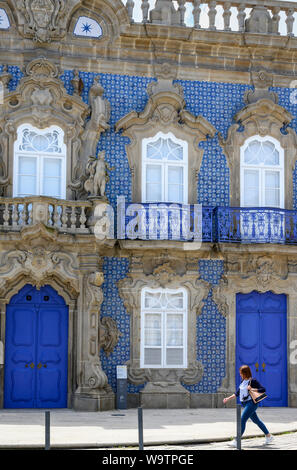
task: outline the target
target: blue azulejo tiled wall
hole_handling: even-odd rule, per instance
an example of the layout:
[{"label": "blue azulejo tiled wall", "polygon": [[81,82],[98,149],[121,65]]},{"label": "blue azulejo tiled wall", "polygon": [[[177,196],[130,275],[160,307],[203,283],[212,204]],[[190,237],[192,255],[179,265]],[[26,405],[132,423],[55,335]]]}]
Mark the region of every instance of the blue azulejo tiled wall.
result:
[{"label": "blue azulejo tiled wall", "polygon": [[[197,318],[197,360],[202,363],[204,370],[202,380],[197,384],[185,386],[191,393],[215,393],[221,385],[222,380],[225,376],[226,372],[226,367],[225,363],[226,357],[226,323],[225,318],[221,315],[212,299],[212,288],[210,290],[201,313]],[[223,273],[223,261],[209,260],[199,260],[199,271],[202,279],[210,283],[212,287],[218,284]]]},{"label": "blue azulejo tiled wall", "polygon": [[[119,295],[117,284],[118,281],[126,277],[129,271],[129,260],[126,258],[105,257],[103,266],[104,280],[102,287],[104,299],[101,308],[101,317],[109,316],[115,320],[118,328],[121,333],[118,343],[112,353],[108,357],[102,349],[100,356],[102,367],[108,378],[108,382],[116,394],[116,365],[125,365],[130,358],[130,314],[127,313],[122,300]],[[128,383],[128,393],[138,393],[145,385],[138,386]]]}]

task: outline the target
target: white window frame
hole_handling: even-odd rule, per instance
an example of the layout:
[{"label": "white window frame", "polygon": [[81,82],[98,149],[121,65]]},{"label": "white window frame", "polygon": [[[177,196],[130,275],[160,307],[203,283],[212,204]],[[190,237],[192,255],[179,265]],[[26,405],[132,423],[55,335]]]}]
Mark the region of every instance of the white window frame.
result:
[{"label": "white window frame", "polygon": [[[37,183],[36,193],[30,196],[47,196],[43,190],[43,167],[45,159],[57,159],[61,161],[61,193],[60,197],[56,196],[57,198],[64,199],[66,198],[66,156],[67,150],[64,141],[64,132],[60,127],[53,125],[44,129],[39,129],[29,124],[26,123],[19,126],[17,130],[17,139],[14,143],[14,160],[13,183],[13,197],[19,197],[19,157],[30,157],[36,158],[37,165],[36,174],[36,185]],[[40,151],[39,152],[19,150],[18,148],[22,141],[23,131],[27,129],[42,135],[55,131],[59,132],[58,133],[59,146],[61,149],[61,153],[47,152]]]},{"label": "white window frame", "polygon": [[[168,201],[168,176],[167,178],[168,171],[164,170],[169,166],[183,167],[183,204],[188,204],[188,142],[176,138],[174,134],[170,132],[166,134],[159,132],[153,137],[142,139],[142,203],[150,202],[154,203],[159,202],[167,202],[174,203],[178,201]],[[147,157],[147,144],[156,142],[159,138],[168,139],[170,138],[173,142],[179,145],[183,148],[183,161],[170,161],[152,160]],[[146,170],[148,165],[155,165],[153,164],[161,166],[162,182],[162,200],[158,201],[148,201],[146,191]]]},{"label": "white window frame", "polygon": [[[179,368],[183,369],[187,368],[187,358],[188,320],[188,297],[186,289],[182,288],[173,289],[163,288],[159,288],[155,289],[147,287],[144,287],[141,292],[141,323],[140,346],[140,368],[165,368],[172,369]],[[171,347],[166,346],[166,324],[167,316],[171,314],[176,314],[177,312],[183,315],[183,348],[183,363],[175,365],[173,364],[167,365],[166,360],[166,350]],[[145,364],[144,360],[145,354],[145,314],[156,313],[161,315],[161,347],[156,347],[157,349],[161,349],[161,364],[157,365]],[[146,293],[167,293],[183,293],[183,309],[179,310],[168,310],[164,308],[154,309],[145,308],[145,297]],[[172,346],[172,348],[176,348],[176,346]]]},{"label": "white window frame", "polygon": [[[248,169],[253,170],[257,170],[259,173],[259,184],[260,188],[259,193],[260,197],[259,206],[257,207],[269,207],[264,204],[265,200],[265,172],[270,170],[275,171],[279,171],[280,175],[280,204],[279,208],[284,208],[285,200],[285,190],[284,167],[284,150],[281,146],[279,141],[274,138],[270,136],[262,137],[258,135],[254,135],[246,140],[240,150],[240,207],[250,207],[245,205],[244,204],[244,170]],[[250,143],[254,141],[269,142],[274,144],[279,153],[279,166],[275,166],[248,164],[244,162],[245,151]]]}]

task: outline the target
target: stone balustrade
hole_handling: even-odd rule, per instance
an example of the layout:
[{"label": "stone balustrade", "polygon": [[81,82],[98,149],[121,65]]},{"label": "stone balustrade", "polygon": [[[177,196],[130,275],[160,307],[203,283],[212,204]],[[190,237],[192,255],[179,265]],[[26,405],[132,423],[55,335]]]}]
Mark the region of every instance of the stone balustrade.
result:
[{"label": "stone balustrade", "polygon": [[92,204],[87,201],[69,201],[41,196],[36,197],[14,198],[0,198],[0,229],[10,231],[19,231],[22,227],[38,223],[42,223],[49,227],[56,228],[58,231],[68,233],[91,233],[87,223],[88,219],[92,213]]},{"label": "stone balustrade", "polygon": [[137,19],[139,16],[140,9],[142,18],[141,22],[161,25],[178,26],[185,26],[214,31],[216,30],[228,32],[233,32],[231,31],[265,34],[283,35],[294,36],[295,11],[297,13],[297,2],[293,2],[270,0],[239,0],[235,1],[229,0],[193,0],[189,2],[185,0],[156,0],[152,9],[148,0],[126,0],[126,7],[132,23],[134,19],[137,10]]}]

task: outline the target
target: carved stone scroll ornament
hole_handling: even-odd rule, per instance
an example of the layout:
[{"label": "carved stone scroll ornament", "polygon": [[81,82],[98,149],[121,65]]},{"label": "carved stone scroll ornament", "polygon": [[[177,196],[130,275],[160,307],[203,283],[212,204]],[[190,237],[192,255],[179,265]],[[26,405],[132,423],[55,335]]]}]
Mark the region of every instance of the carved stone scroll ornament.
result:
[{"label": "carved stone scroll ornament", "polygon": [[16,0],[16,11],[18,19],[19,30],[24,37],[32,39],[40,43],[46,43],[63,38],[65,36],[66,32],[67,23],[75,8],[79,6],[82,2],[81,0]]},{"label": "carved stone scroll ornament", "polygon": [[123,334],[118,330],[116,321],[110,317],[103,317],[100,322],[99,327],[99,348],[104,350],[105,353],[108,357],[112,353],[119,340],[120,336]]},{"label": "carved stone scroll ornament", "polygon": [[255,88],[252,90],[247,90],[244,96],[245,103],[249,104],[254,103],[262,99],[268,99],[272,101],[277,104],[278,102],[278,94],[268,89],[273,86],[273,75],[269,73],[264,70],[261,70],[257,72],[251,72],[251,82]]}]

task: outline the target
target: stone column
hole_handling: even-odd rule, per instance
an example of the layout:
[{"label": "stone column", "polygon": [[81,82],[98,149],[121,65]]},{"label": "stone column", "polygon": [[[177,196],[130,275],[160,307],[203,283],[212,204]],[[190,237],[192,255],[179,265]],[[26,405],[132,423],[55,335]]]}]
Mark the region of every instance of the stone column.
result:
[{"label": "stone column", "polygon": [[77,388],[74,394],[73,405],[74,409],[78,410],[93,411],[101,411],[113,409],[115,405],[114,394],[108,382],[107,376],[102,369],[99,353],[100,353],[99,339],[100,317],[100,309],[103,299],[103,295],[101,287],[103,280],[103,274],[100,268],[99,256],[95,253],[89,253],[79,254],[80,281],[80,295],[78,299],[77,314],[77,324],[76,339],[77,343],[76,358],[76,376]]}]

